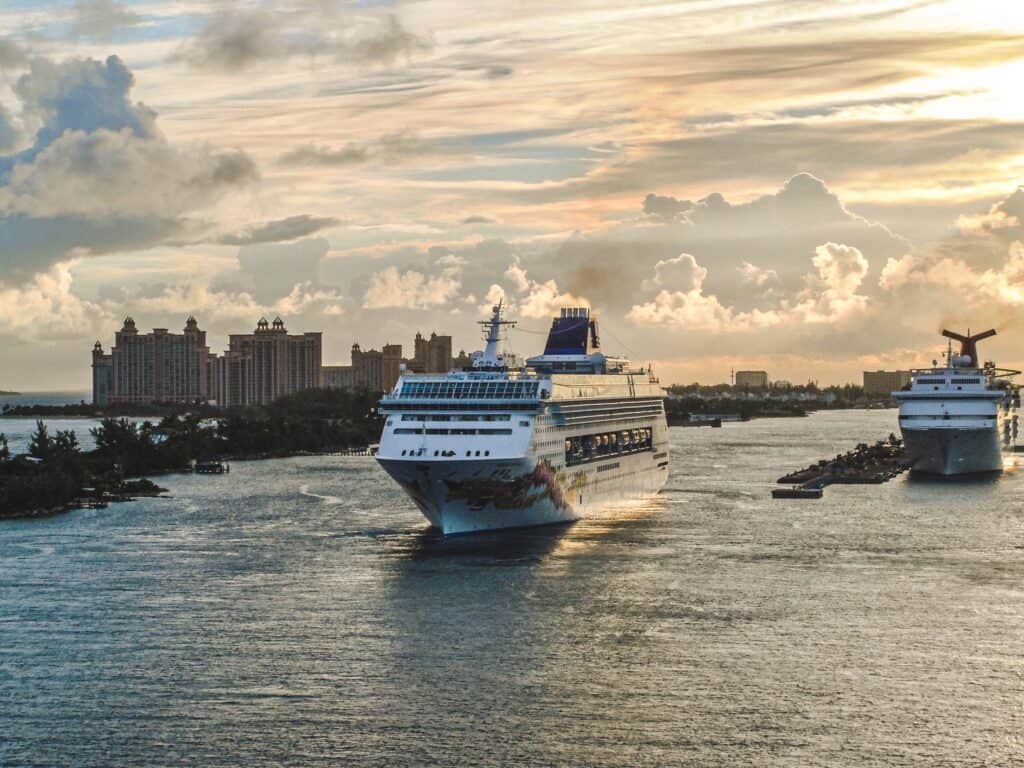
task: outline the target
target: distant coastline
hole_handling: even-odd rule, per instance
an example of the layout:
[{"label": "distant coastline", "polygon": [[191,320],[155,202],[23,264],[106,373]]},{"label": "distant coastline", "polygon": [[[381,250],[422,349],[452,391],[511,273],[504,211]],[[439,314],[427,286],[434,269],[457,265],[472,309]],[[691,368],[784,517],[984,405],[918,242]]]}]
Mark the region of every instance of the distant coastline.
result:
[{"label": "distant coastline", "polygon": [[21,396],[22,393],[13,391],[0,390],[0,396]]}]

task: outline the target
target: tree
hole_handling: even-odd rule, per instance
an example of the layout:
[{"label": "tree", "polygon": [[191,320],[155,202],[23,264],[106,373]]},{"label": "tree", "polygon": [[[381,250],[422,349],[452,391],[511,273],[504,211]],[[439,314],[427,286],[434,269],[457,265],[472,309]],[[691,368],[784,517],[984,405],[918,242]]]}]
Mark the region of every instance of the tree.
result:
[{"label": "tree", "polygon": [[41,420],[37,420],[36,425],[36,430],[31,437],[29,449],[29,455],[34,458],[44,461],[50,458],[53,452],[53,441],[50,437],[45,423]]},{"label": "tree", "polygon": [[72,457],[79,452],[79,445],[75,432],[70,430],[63,430],[56,433],[52,446],[53,454],[58,458],[62,460]]}]

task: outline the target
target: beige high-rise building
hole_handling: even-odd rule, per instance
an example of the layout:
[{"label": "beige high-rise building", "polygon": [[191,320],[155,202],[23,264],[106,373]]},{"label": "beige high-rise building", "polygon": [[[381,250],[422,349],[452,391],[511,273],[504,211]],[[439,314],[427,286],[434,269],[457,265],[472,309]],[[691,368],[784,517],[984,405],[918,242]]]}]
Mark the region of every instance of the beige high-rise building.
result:
[{"label": "beige high-rise building", "polygon": [[863,371],[863,386],[865,395],[876,396],[887,396],[895,391],[901,390],[910,383],[911,379],[910,371],[906,370],[887,371],[880,370],[876,371]]},{"label": "beige high-rise building", "polygon": [[740,388],[759,389],[766,389],[770,385],[767,371],[736,371],[734,383],[736,387]]},{"label": "beige high-rise building", "polygon": [[139,334],[134,321],[130,316],[125,319],[122,329],[115,334],[115,343],[109,356],[104,355],[98,341],[93,351],[94,400],[97,404],[120,403],[193,403],[207,398],[207,359],[209,355],[205,332],[199,329],[196,318],[189,316],[182,334],[169,333],[168,329],[158,328],[147,334]]},{"label": "beige high-rise building", "polygon": [[414,342],[414,357],[406,362],[409,369],[419,373],[448,373],[452,368],[453,361],[452,350],[452,337],[447,335],[441,337],[432,331],[429,341],[417,332]]},{"label": "beige high-rise building", "polygon": [[229,348],[215,365],[217,372],[216,390],[219,404],[228,407],[252,405],[266,405],[280,397],[320,386],[322,361],[322,332],[289,334],[281,318],[277,317],[271,324],[263,317],[252,334],[233,334],[229,336]]},{"label": "beige high-rise building", "polygon": [[326,388],[351,389],[368,389],[374,392],[384,392],[392,390],[399,377],[402,360],[402,345],[387,344],[380,350],[363,350],[357,342],[351,348],[351,364],[347,366],[324,366],[322,374],[322,386]]}]

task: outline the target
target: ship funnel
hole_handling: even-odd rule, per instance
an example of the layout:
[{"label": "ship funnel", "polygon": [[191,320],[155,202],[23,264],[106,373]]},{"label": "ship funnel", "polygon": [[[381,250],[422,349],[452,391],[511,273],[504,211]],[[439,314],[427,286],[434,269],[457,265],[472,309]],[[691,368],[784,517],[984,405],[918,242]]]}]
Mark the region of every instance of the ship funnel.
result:
[{"label": "ship funnel", "polygon": [[969,330],[967,335],[961,334],[944,329],[941,334],[947,338],[961,342],[960,356],[970,358],[970,367],[978,367],[979,360],[977,350],[977,342],[992,337],[996,335],[996,331],[992,329],[979,334],[970,335]]}]

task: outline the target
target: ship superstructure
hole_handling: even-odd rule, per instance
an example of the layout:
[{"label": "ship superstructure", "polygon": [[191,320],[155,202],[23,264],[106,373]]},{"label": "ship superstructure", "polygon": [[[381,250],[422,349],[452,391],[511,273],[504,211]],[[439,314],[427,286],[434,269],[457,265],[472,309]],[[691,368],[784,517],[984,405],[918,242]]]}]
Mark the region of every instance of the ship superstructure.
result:
[{"label": "ship superstructure", "polygon": [[543,354],[528,359],[525,369],[509,370],[499,346],[505,322],[500,303],[485,324],[487,346],[471,368],[442,375],[403,374],[392,392],[380,401],[386,420],[377,457],[382,467],[401,485],[432,524],[449,534],[557,523],[578,519],[610,503],[654,495],[664,486],[668,472],[668,434],[661,387],[649,371],[631,371],[626,359],[606,356],[601,352],[597,321],[586,308],[566,308],[553,321]]},{"label": "ship superstructure", "polygon": [[1003,452],[1012,451],[1017,439],[1018,424],[1016,411],[1019,405],[1019,389],[1009,378],[1019,372],[999,369],[992,363],[979,364],[977,343],[996,334],[994,330],[974,335],[943,330],[943,336],[961,343],[960,354],[954,355],[950,344],[946,354],[945,365],[911,371],[911,382],[907,389],[892,393],[899,405],[899,421],[906,453],[915,472],[948,476],[1001,471],[1003,467]]}]

